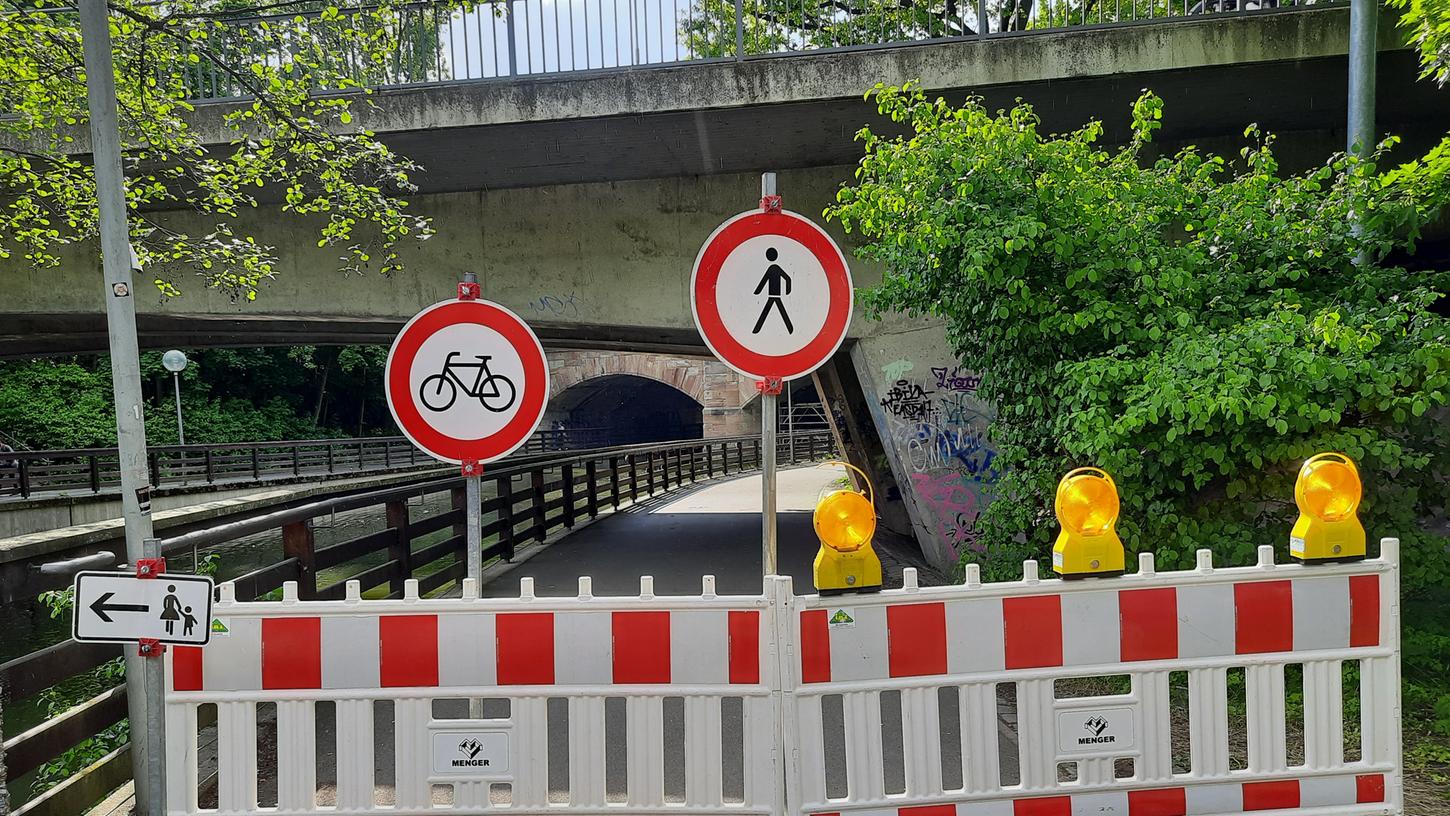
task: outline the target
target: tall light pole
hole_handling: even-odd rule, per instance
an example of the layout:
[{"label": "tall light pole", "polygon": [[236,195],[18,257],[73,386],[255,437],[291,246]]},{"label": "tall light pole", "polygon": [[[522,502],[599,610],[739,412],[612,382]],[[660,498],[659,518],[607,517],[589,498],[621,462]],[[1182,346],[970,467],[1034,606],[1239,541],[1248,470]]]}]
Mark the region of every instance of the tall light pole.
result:
[{"label": "tall light pole", "polygon": [[163,367],[173,374],[175,406],[179,444],[185,445],[184,427],[180,393],[179,375],[188,366],[188,359],[182,351],[174,349],[165,352],[162,358]]},{"label": "tall light pole", "polygon": [[[132,275],[137,262],[129,240],[114,77],[114,68],[106,0],[79,0],[79,14],[83,45],[92,153],[105,287],[102,294],[106,308],[117,426],[119,471],[127,559],[133,566],[143,559],[159,557],[159,544],[153,534],[148,473]],[[131,738],[131,753],[137,804],[135,811],[139,816],[160,816],[164,811],[164,751],[161,732],[162,660],[132,652],[126,655],[127,696]]]}]

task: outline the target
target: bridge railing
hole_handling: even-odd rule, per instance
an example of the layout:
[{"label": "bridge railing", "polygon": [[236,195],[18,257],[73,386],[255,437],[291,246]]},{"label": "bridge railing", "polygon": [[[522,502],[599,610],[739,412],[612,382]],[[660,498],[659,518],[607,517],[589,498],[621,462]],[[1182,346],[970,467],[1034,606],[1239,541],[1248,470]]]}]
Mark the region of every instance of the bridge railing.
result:
[{"label": "bridge railing", "polygon": [[[161,540],[163,554],[186,563],[193,552],[223,549],[234,542],[263,533],[277,536],[276,562],[233,579],[237,599],[253,600],[279,592],[284,582],[297,581],[300,599],[342,599],[348,581],[358,581],[366,597],[401,598],[406,579],[418,579],[422,595],[443,593],[465,575],[465,488],[461,477],[434,478],[420,475],[419,481],[386,489],[325,498],[271,512],[243,511],[202,528]],[[580,525],[610,510],[707,479],[757,469],[762,461],[761,438],[744,436],[589,449],[554,456],[540,455],[485,471],[481,505],[485,562],[511,558],[519,549]],[[117,687],[4,742],[7,784],[15,781],[126,717],[124,689]],[[0,665],[0,691],[11,704],[89,672],[120,655],[120,647],[64,641]],[[45,816],[83,812],[91,803],[92,784],[76,776],[13,811],[16,816]],[[829,433],[816,432],[777,437],[779,463],[813,462],[834,454]],[[319,547],[314,521],[358,510],[378,516],[367,532]],[[122,750],[88,769],[86,775],[117,784],[129,777],[129,762]],[[31,581],[30,596],[50,586]],[[428,498],[447,495],[446,510]]]},{"label": "bridge railing", "polygon": [[[329,60],[328,69],[348,80],[317,91],[342,90],[340,86],[395,87],[666,64],[705,59],[730,59],[959,39],[1052,32],[1075,27],[1123,25],[1278,11],[1331,4],[1342,0],[925,0],[871,0],[850,6],[830,0],[487,0],[466,3],[424,2],[394,7],[382,14],[370,7],[332,12],[233,17],[215,33],[183,79],[198,100],[248,97],[249,63],[285,67],[295,55],[321,47]],[[352,31],[386,26],[401,44],[391,60],[362,59]]]},{"label": "bridge railing", "polygon": [[[398,470],[436,466],[436,462],[418,452],[405,437],[397,436],[344,439],[288,440],[266,442],[149,446],[148,466],[152,488],[257,483],[268,480]],[[0,496],[30,496],[48,493],[97,494],[119,488],[119,459],[116,448],[0,452]],[[523,453],[538,453],[600,446],[606,438],[604,428],[538,430],[519,451]]]}]

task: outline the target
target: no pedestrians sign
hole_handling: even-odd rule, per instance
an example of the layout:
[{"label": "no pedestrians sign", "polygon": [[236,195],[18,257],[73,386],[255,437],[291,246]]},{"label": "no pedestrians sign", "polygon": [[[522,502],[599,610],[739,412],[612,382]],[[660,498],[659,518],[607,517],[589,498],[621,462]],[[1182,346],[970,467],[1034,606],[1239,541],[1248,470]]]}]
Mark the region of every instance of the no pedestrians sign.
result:
[{"label": "no pedestrians sign", "polygon": [[852,315],[852,281],[843,252],[823,229],[799,214],[783,210],[751,210],[728,219],[713,232],[699,252],[692,275],[692,310],[697,327],[712,353],[733,369],[754,379],[793,379],[810,373],[831,357],[844,339]]}]

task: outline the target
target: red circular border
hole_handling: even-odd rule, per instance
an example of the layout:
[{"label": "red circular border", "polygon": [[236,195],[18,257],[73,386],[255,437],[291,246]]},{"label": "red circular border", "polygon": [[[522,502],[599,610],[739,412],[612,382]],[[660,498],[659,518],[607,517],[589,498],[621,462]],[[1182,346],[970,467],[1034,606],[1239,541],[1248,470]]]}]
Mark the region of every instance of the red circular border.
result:
[{"label": "red circular border", "polygon": [[[510,454],[530,437],[542,419],[548,396],[548,367],[541,343],[528,326],[513,312],[493,302],[452,300],[438,303],[417,314],[404,327],[392,345],[386,364],[385,391],[390,410],[400,429],[417,446],[436,458],[456,464],[468,458],[485,464]],[[470,322],[491,329],[501,334],[520,356],[524,369],[524,383],[519,410],[505,426],[493,435],[477,439],[460,439],[435,430],[418,411],[409,381],[411,366],[421,345],[436,332],[448,326]]]},{"label": "red circular border", "polygon": [[[741,214],[722,224],[701,249],[692,277],[692,309],[697,327],[714,354],[732,368],[748,376],[790,379],[809,373],[825,362],[842,343],[849,325],[852,297],[850,274],[841,251],[827,233],[808,219],[789,211],[774,213],[753,211]],[[758,235],[779,235],[797,241],[807,248],[822,265],[828,281],[829,302],[826,320],[818,334],[803,348],[787,355],[766,355],[752,351],[734,339],[723,324],[716,296],[716,288],[722,265],[731,252],[743,242]]]}]

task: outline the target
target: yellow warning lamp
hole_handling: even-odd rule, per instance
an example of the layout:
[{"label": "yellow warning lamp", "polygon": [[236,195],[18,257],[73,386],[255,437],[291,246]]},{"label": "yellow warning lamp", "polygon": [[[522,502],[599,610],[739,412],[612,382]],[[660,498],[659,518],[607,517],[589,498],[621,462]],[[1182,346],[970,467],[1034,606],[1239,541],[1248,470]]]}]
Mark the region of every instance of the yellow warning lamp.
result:
[{"label": "yellow warning lamp", "polygon": [[1062,478],[1056,491],[1055,512],[1062,529],[1053,549],[1053,568],[1065,579],[1122,575],[1125,568],[1124,548],[1114,527],[1120,510],[1117,488],[1109,474],[1099,468],[1083,467],[1071,471]]},{"label": "yellow warning lamp", "polygon": [[1366,556],[1366,533],[1356,513],[1362,494],[1362,485],[1356,466],[1350,458],[1340,453],[1327,452],[1318,454],[1305,461],[1300,470],[1295,487],[1295,501],[1301,513],[1291,533],[1290,552],[1292,557],[1306,563],[1360,560]]},{"label": "yellow warning lamp", "polygon": [[883,568],[870,543],[876,527],[876,514],[874,506],[874,492],[865,474],[859,469],[845,462],[826,462],[832,464],[843,465],[861,476],[872,496],[865,495],[853,489],[841,489],[830,492],[819,500],[813,515],[813,526],[822,544],[814,561],[813,572],[815,587],[821,595],[881,590]]}]

